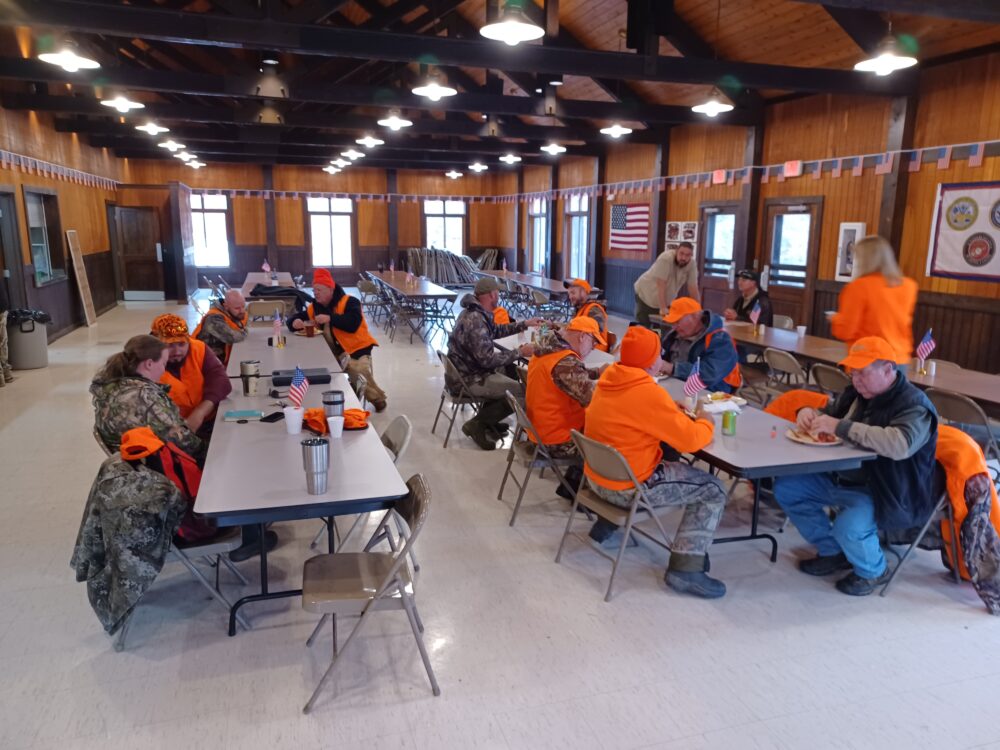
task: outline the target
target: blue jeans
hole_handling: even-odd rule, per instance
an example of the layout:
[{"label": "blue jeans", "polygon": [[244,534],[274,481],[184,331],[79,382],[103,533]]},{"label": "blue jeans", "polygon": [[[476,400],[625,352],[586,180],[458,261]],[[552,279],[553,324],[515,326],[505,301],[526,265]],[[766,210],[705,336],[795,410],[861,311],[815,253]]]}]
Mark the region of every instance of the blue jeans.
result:
[{"label": "blue jeans", "polygon": [[[887,564],[879,542],[873,499],[863,488],[846,488],[835,485],[831,474],[814,474],[776,478],[774,485],[774,494],[778,502],[806,540],[815,546],[820,556],[831,556],[843,552],[854,568],[856,574],[863,578],[876,578],[885,572]],[[836,518],[832,524],[824,509],[826,506],[837,508]]]}]

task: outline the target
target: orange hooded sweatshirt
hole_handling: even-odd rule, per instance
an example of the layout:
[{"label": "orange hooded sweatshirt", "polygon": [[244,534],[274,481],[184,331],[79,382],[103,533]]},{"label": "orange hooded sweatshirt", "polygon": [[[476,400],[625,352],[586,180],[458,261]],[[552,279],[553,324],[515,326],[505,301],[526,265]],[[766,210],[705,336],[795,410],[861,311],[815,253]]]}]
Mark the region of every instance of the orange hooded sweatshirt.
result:
[{"label": "orange hooded sweatshirt", "polygon": [[904,364],[911,360],[914,351],[912,327],[913,315],[917,297],[918,286],[914,280],[905,277],[898,286],[890,287],[881,273],[877,272],[853,280],[842,289],[839,297],[838,310],[831,320],[832,335],[847,343],[849,347],[860,338],[877,335],[892,345],[897,352],[897,363]]},{"label": "orange hooded sweatshirt", "polygon": [[[709,420],[692,420],[682,412],[667,392],[645,371],[614,362],[599,378],[590,406],[586,410],[585,435],[615,448],[624,456],[638,481],[642,482],[649,478],[662,458],[661,442],[665,442],[678,451],[690,454],[707,446],[712,440],[715,425]],[[600,477],[585,464],[584,473],[597,484],[611,490],[628,489],[628,483],[616,482]]]}]

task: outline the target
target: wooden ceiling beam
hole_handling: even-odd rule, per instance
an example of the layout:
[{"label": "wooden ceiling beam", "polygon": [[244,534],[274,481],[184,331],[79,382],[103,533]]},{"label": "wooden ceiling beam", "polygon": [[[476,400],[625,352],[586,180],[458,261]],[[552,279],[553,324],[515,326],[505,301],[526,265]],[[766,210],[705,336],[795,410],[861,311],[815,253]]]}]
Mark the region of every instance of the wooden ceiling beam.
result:
[{"label": "wooden ceiling beam", "polygon": [[1000,4],[995,0],[794,0],[800,2],[859,10],[867,10],[888,13],[900,13],[985,23],[1000,24]]},{"label": "wooden ceiling beam", "polygon": [[305,0],[295,7],[287,9],[284,14],[284,20],[292,23],[321,24],[337,12],[351,0]]},{"label": "wooden ceiling beam", "polygon": [[72,0],[50,0],[12,7],[0,17],[0,24],[11,26],[35,26],[210,46],[226,46],[327,56],[417,62],[433,57],[436,63],[509,70],[540,74],[569,74],[608,79],[714,84],[731,76],[740,86],[810,92],[900,95],[914,91],[917,80],[916,71],[904,71],[882,78],[852,71],[659,56],[652,58],[623,53],[525,45],[512,56],[504,46],[487,40],[468,40],[297,24],[230,17],[224,19],[205,13],[172,12]]},{"label": "wooden ceiling beam", "polygon": [[847,8],[827,4],[822,6],[826,12],[863,52],[869,53],[874,52],[889,30],[888,24],[878,12],[870,10]]}]

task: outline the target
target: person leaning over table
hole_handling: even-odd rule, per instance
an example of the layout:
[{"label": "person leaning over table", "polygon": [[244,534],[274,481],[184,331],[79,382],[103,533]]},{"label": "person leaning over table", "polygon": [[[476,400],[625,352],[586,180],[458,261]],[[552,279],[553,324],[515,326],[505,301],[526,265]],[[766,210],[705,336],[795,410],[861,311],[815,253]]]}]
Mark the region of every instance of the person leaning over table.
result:
[{"label": "person leaning over table", "polygon": [[686,288],[686,296],[696,299],[700,298],[698,286],[697,267],[693,260],[694,250],[691,242],[681,242],[676,250],[666,250],[657,257],[651,266],[633,283],[636,302],[636,319],[641,325],[650,326],[650,314],[665,315],[670,304]]},{"label": "person leaning over table", "polygon": [[241,291],[237,289],[229,289],[223,298],[214,302],[193,332],[191,337],[206,343],[224,365],[228,364],[233,344],[246,340],[248,319],[245,300]]},{"label": "person leaning over table", "polygon": [[[554,458],[570,458],[578,455],[570,430],[582,431],[584,424],[584,410],[590,403],[594,388],[602,368],[588,368],[583,360],[597,346],[605,342],[597,322],[589,317],[577,316],[558,331],[549,331],[540,337],[528,366],[525,402],[527,414],[548,454]],[[582,466],[574,465],[567,468],[565,475],[567,482],[575,491],[582,478]],[[560,482],[556,492],[562,497],[572,500],[572,496]]]},{"label": "person leaning over table", "polygon": [[[935,457],[938,415],[925,393],[911,384],[895,363],[898,354],[884,338],[864,337],[855,342],[840,365],[849,371],[852,383],[838,398],[821,410],[805,407],[797,413],[798,428],[815,435],[827,432],[877,454],[875,459],[864,462],[858,470],[776,478],[774,485],[775,498],[806,540],[817,548],[817,557],[799,561],[800,571],[822,577],[839,571],[852,571],[835,583],[840,592],[856,596],[868,595],[889,578],[889,568],[880,546],[879,529],[889,531],[922,526],[935,504],[937,483]],[[838,510],[832,524],[825,510],[828,506]]]},{"label": "person leaning over table", "polygon": [[[533,345],[527,343],[509,352],[497,350],[493,340],[522,332],[530,325],[539,325],[544,321],[535,318],[505,325],[496,324],[493,316],[499,297],[499,286],[497,280],[489,275],[478,280],[472,293],[464,296],[460,303],[462,308],[449,337],[448,357],[465,380],[473,396],[485,400],[478,413],[463,425],[462,431],[484,450],[494,450],[497,442],[507,431],[507,426],[501,422],[512,413],[504,395],[507,390],[516,396],[523,396],[524,390],[513,369],[513,363],[522,357],[531,357],[534,351]],[[450,381],[446,374],[446,386],[451,394],[457,395],[460,385]]]},{"label": "person leaning over table", "polygon": [[[724,583],[708,576],[708,550],[727,501],[727,493],[719,479],[684,462],[663,460],[662,442],[678,452],[694,453],[711,443],[714,432],[714,421],[699,402],[694,420],[681,411],[670,396],[653,378],[661,368],[659,337],[649,329],[634,325],[623,335],[619,362],[613,364],[599,377],[590,405],[586,410],[584,435],[613,447],[625,458],[653,507],[683,506],[684,513],[673,541],[665,582],[669,588],[704,598],[719,598],[727,592]],[[633,494],[628,485],[603,478],[586,465],[584,470],[589,486],[605,501],[621,507],[628,507]],[[611,543],[617,527],[603,519],[597,519],[589,536],[603,546]]]},{"label": "person leaning over table", "polygon": [[359,299],[347,294],[341,286],[337,285],[328,270],[320,268],[313,272],[313,286],[315,301],[309,304],[306,309],[289,317],[287,323],[290,330],[297,331],[304,329],[307,321],[312,321],[320,327],[331,349],[342,365],[353,387],[359,375],[363,376],[366,382],[365,397],[379,413],[387,409],[387,395],[374,380],[372,353],[378,343],[369,331]]},{"label": "person leaning over table", "polygon": [[699,362],[700,377],[709,391],[735,392],[742,384],[742,377],[736,348],[730,335],[724,328],[721,316],[702,309],[698,301],[682,296],[672,303],[664,321],[674,327],[664,338],[663,343],[667,361],[663,365],[663,373],[683,380],[687,379],[695,362]]},{"label": "person leaning over table", "polygon": [[[585,279],[565,279],[562,284],[567,291],[568,300],[574,309],[574,318],[585,316],[594,320],[597,324],[602,337],[606,338],[608,330],[608,315],[603,299],[591,299],[592,287]],[[607,352],[609,348],[607,340],[594,346],[598,350]]]},{"label": "person leaning over table", "polygon": [[906,364],[911,360],[914,350],[912,324],[917,297],[918,285],[914,280],[903,276],[890,244],[880,236],[869,235],[857,242],[854,251],[853,280],[843,287],[839,296],[837,312],[830,319],[832,335],[850,345],[863,337],[876,336],[888,342],[895,350],[897,364]]},{"label": "person leaning over table", "polygon": [[760,288],[760,274],[752,269],[743,269],[736,276],[736,282],[740,295],[734,302],[732,307],[725,310],[723,314],[726,321],[752,322],[750,315],[756,305],[760,305],[760,312],[757,322],[769,327],[773,325],[773,311],[769,295]]}]

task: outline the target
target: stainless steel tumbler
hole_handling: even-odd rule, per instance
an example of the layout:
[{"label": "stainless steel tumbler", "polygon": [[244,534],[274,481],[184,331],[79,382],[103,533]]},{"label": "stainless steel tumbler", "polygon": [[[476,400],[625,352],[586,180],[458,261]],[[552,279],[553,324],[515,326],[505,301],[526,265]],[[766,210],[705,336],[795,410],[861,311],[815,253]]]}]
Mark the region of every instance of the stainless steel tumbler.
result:
[{"label": "stainless steel tumbler", "polygon": [[327,490],[329,462],[329,440],[322,438],[310,438],[301,441],[303,456],[303,464],[306,476],[307,492],[312,495],[324,494]]}]

